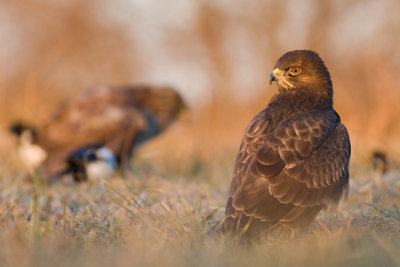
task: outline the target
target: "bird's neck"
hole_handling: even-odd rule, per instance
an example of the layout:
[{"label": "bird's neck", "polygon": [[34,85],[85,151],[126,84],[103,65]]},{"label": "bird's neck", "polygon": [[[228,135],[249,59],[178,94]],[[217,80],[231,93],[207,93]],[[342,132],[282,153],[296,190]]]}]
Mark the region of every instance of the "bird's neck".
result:
[{"label": "bird's neck", "polygon": [[300,90],[288,92],[280,92],[273,96],[268,106],[268,110],[273,110],[273,113],[278,117],[280,121],[285,120],[302,113],[306,113],[316,111],[324,110],[332,108],[332,98],[327,96],[321,95],[312,94],[308,92],[304,92]]},{"label": "bird's neck", "polygon": [[289,109],[306,111],[319,110],[323,110],[333,107],[333,101],[332,96],[329,92],[323,93],[310,92],[310,90],[303,90],[300,88],[294,90],[279,91],[275,96],[273,96],[268,106],[279,106],[285,109]]}]

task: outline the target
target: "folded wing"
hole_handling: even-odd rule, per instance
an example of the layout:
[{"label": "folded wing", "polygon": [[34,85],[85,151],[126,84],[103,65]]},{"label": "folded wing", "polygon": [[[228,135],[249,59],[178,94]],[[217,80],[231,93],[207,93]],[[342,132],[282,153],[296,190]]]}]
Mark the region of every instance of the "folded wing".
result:
[{"label": "folded wing", "polygon": [[241,151],[237,160],[227,207],[227,215],[236,217],[241,213],[264,221],[268,221],[291,227],[301,226],[310,223],[322,208],[336,205],[348,183],[348,166],[350,155],[350,143],[346,129],[332,109],[324,112],[316,112],[305,114],[288,120],[269,132],[258,131],[258,138],[251,138],[251,134],[246,134],[243,141]]}]

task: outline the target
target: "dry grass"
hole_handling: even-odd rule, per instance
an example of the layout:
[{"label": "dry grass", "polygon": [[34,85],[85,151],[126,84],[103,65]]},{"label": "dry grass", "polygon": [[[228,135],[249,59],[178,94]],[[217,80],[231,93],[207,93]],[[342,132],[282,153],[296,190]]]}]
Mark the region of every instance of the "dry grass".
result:
[{"label": "dry grass", "polygon": [[[0,184],[0,241],[3,245],[0,249],[0,261],[6,265],[30,266],[34,265],[45,266],[110,266],[154,265],[173,266],[260,266],[333,266],[337,265],[372,266],[395,266],[400,264],[400,258],[397,252],[400,247],[400,172],[393,171],[383,176],[373,172],[356,156],[351,168],[352,176],[351,192],[348,200],[343,202],[336,213],[321,214],[316,222],[307,230],[290,239],[271,237],[266,242],[250,246],[237,244],[228,238],[209,236],[206,231],[222,216],[232,167],[241,133],[251,115],[261,101],[253,101],[251,105],[242,104],[244,110],[234,109],[234,100],[227,103],[216,103],[204,106],[194,114],[191,121],[178,123],[164,135],[140,148],[137,153],[132,172],[124,179],[118,174],[106,181],[106,192],[102,196],[95,182],[83,184],[67,185],[60,183],[50,187],[42,184],[27,182],[19,169],[10,167],[18,162],[11,161],[8,169],[3,169]],[[235,124],[224,118],[238,114]],[[174,143],[185,135],[185,142]]]},{"label": "dry grass", "polygon": [[[0,251],[1,262],[5,265],[52,266],[56,263],[61,266],[107,266],[111,264],[115,266],[150,265],[243,266],[265,265],[276,266],[344,265],[373,266],[379,265],[392,266],[399,264],[400,259],[397,252],[399,247],[400,215],[396,205],[400,187],[395,192],[397,196],[379,194],[375,191],[358,194],[352,191],[348,202],[341,206],[337,214],[322,214],[314,225],[306,232],[290,240],[269,239],[266,243],[249,246],[239,245],[223,237],[210,237],[206,233],[217,217],[221,217],[226,192],[203,182],[176,181],[171,182],[157,176],[138,173],[123,180],[117,177],[107,182],[107,191],[102,199],[94,184],[77,185],[71,186],[59,185],[48,188],[37,186],[33,188],[16,185],[2,190],[2,208],[0,212],[0,239],[3,244]],[[375,200],[374,207],[360,203],[369,201],[370,192],[373,196],[386,197],[390,205],[384,205],[380,200]]]}]

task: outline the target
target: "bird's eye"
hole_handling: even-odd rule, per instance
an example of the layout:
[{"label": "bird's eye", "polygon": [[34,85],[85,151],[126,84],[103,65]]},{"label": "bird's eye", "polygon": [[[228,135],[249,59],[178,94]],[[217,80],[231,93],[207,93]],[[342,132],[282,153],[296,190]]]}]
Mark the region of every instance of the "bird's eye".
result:
[{"label": "bird's eye", "polygon": [[301,70],[300,68],[296,67],[292,68],[289,70],[289,72],[292,76],[296,76],[296,75],[300,74]]}]

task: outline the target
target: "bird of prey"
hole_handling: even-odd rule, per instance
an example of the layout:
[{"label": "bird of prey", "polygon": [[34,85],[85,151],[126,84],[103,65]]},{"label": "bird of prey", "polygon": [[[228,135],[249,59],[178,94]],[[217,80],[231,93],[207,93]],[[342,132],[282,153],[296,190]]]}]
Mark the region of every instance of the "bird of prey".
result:
[{"label": "bird of prey", "polygon": [[128,166],[129,161],[135,147],[165,130],[187,108],[179,93],[170,87],[133,86],[129,87],[111,87],[101,86],[85,91],[76,97],[61,104],[49,118],[42,124],[35,127],[30,127],[20,123],[13,125],[11,130],[20,137],[20,154],[31,151],[33,146],[37,149],[29,159],[35,162],[32,166],[42,161],[45,173],[51,177],[56,177],[61,174],[72,173],[75,180],[79,181],[87,179],[87,163],[93,163],[100,160],[104,163],[108,163],[110,167],[120,166],[124,168]]},{"label": "bird of prey", "polygon": [[276,80],[279,92],[272,97],[267,107],[261,111],[253,118],[244,135],[235,164],[224,218],[214,227],[215,231],[229,232],[244,238],[258,237],[264,232],[268,232],[277,227],[281,229],[299,229],[308,226],[322,209],[336,207],[342,195],[348,193],[349,173],[349,164],[351,149],[348,133],[339,116],[333,108],[333,87],[328,69],[317,53],[309,50],[296,50],[285,53],[276,63],[270,78],[270,83]]}]

